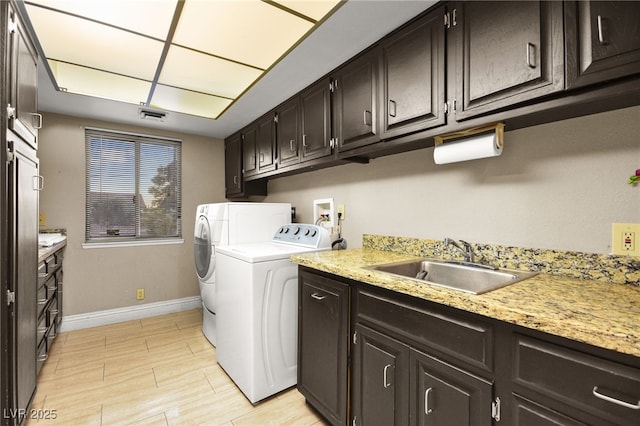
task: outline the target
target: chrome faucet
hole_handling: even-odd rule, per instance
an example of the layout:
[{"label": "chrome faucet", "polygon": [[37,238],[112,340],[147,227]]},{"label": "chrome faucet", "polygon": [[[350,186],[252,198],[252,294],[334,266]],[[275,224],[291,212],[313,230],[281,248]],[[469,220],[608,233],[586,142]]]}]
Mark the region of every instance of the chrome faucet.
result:
[{"label": "chrome faucet", "polygon": [[470,244],[463,240],[457,241],[453,239],[449,238],[445,238],[444,241],[445,246],[452,245],[459,251],[464,255],[465,262],[474,263],[474,253],[472,248]]}]

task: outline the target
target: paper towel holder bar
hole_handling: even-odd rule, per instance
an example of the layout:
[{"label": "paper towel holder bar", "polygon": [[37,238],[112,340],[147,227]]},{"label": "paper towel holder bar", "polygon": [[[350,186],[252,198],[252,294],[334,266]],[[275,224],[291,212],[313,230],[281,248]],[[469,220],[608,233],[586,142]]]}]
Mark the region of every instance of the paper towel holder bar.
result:
[{"label": "paper towel holder bar", "polygon": [[479,127],[455,132],[443,135],[434,136],[435,146],[441,145],[446,142],[453,142],[470,137],[471,136],[493,132],[495,133],[495,138],[494,138],[497,149],[503,149],[504,131],[504,123],[495,123],[488,125]]}]

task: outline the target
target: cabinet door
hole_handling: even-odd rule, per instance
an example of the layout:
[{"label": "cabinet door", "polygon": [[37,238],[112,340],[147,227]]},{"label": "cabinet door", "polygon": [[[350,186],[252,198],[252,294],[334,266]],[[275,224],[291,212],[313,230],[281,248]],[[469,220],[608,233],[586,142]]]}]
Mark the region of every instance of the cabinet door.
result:
[{"label": "cabinet door", "polygon": [[277,142],[279,161],[281,167],[299,162],[300,125],[299,110],[299,98],[295,97],[277,109]]},{"label": "cabinet door", "polygon": [[331,155],[332,151],[330,142],[331,136],[330,88],[330,83],[329,79],[325,79],[303,92],[300,97],[301,113],[302,141],[302,161],[324,157]]},{"label": "cabinet door", "polygon": [[257,133],[256,146],[258,161],[258,172],[260,173],[273,170],[276,168],[275,161],[275,150],[274,146],[275,140],[274,115],[273,113],[268,113],[259,119],[256,124],[257,128]]},{"label": "cabinet door", "polygon": [[568,87],[577,87],[640,73],[640,26],[638,22],[640,18],[640,2],[634,1],[579,1],[566,3],[565,23],[567,38],[567,71]]},{"label": "cabinet door", "polygon": [[9,128],[12,130],[34,148],[37,148],[38,129],[42,126],[42,117],[37,111],[37,72],[38,54],[21,20],[11,5],[9,5],[9,45],[10,49],[9,60],[9,90],[10,96],[8,108],[9,114]]},{"label": "cabinet door", "polygon": [[334,134],[338,140],[338,150],[343,151],[367,145],[378,141],[376,108],[377,102],[377,88],[378,60],[377,49],[355,59],[337,72],[333,83],[335,95],[333,99],[335,129]]},{"label": "cabinet door", "polygon": [[446,120],[444,111],[445,97],[445,29],[442,23],[445,7],[440,7],[383,43],[381,48],[382,74],[381,80],[382,92],[381,123],[382,123],[381,138],[386,139],[446,124]]},{"label": "cabinet door", "polygon": [[227,197],[242,193],[243,186],[242,169],[242,143],[241,134],[239,133],[228,138],[225,142],[225,193]]},{"label": "cabinet door", "polygon": [[456,87],[455,112],[457,121],[463,119],[531,100],[564,89],[564,79],[562,2],[535,1],[507,2],[496,1],[492,2],[458,2],[450,15],[451,33],[455,52],[452,62]]},{"label": "cabinet door", "polygon": [[407,425],[409,421],[409,346],[360,324],[356,324],[352,355],[352,417],[357,425],[379,425],[383,426],[400,425]]},{"label": "cabinet door", "polygon": [[333,424],[346,424],[348,403],[347,380],[349,293],[348,285],[301,270],[299,274],[298,377],[298,388],[308,402]]},{"label": "cabinet door", "polygon": [[[12,316],[15,322],[13,343],[15,392],[15,408],[26,409],[35,391],[37,368],[36,362],[37,340],[37,319],[38,315],[37,300],[38,280],[37,276],[38,256],[38,192],[40,183],[39,178],[38,163],[34,152],[23,143],[9,135],[9,144],[15,148],[15,157],[9,167],[10,223],[14,223],[14,228],[10,229],[11,239],[12,266],[10,283],[14,286],[15,300]],[[26,151],[32,152],[25,156],[18,146],[24,146]]]},{"label": "cabinet door", "polygon": [[243,164],[243,176],[250,176],[258,172],[257,163],[257,126],[254,125],[246,129],[242,133],[242,142]]},{"label": "cabinet door", "polygon": [[412,425],[447,426],[454,425],[459,426],[474,425],[472,426],[492,425],[492,415],[491,411],[492,397],[492,383],[434,357],[411,349],[410,360],[411,404],[410,411]]}]

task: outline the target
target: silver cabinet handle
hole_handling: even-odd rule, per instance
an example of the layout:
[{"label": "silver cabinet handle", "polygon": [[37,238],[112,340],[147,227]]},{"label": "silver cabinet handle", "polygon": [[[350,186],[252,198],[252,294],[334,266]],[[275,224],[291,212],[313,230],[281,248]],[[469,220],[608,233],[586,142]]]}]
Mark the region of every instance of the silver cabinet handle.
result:
[{"label": "silver cabinet handle", "polygon": [[233,182],[236,186],[238,183],[238,176],[234,176],[233,178]]},{"label": "silver cabinet handle", "polygon": [[295,142],[292,138],[290,141],[290,151],[294,152],[295,151],[294,144]]},{"label": "silver cabinet handle", "polygon": [[389,100],[388,105],[389,113],[388,111],[389,116],[394,117],[396,117],[396,102],[393,100]]},{"label": "silver cabinet handle", "polygon": [[[530,42],[528,42],[526,46],[526,63],[528,67],[532,68],[536,68],[535,53],[536,53],[535,49],[535,45]],[[533,55],[533,61],[532,58],[532,53]]]},{"label": "silver cabinet handle", "polygon": [[594,386],[592,391],[593,395],[600,399],[628,408],[636,410],[640,410],[640,399],[637,404],[633,404],[614,398],[609,396],[602,393],[598,391],[598,386]]},{"label": "silver cabinet handle", "polygon": [[369,126],[371,126],[371,111],[367,110],[364,110],[363,113],[363,119],[364,125]]},{"label": "silver cabinet handle", "polygon": [[424,399],[425,413],[427,415],[431,414],[433,410],[429,407],[429,396],[433,389],[434,388],[430,387],[425,391]]},{"label": "silver cabinet handle", "polygon": [[393,366],[391,364],[387,364],[384,368],[383,373],[383,387],[386,388],[390,387],[392,383],[388,383],[388,378],[387,373],[388,375],[388,369]]},{"label": "silver cabinet handle", "polygon": [[311,294],[311,296],[312,298],[319,301],[323,300],[328,296],[324,295],[321,295],[318,293],[315,293]]},{"label": "silver cabinet handle", "polygon": [[262,164],[264,161],[264,157],[265,159],[264,153],[260,153],[260,163]]},{"label": "silver cabinet handle", "polygon": [[38,120],[37,124],[35,125],[34,126],[35,129],[41,129],[43,125],[43,119],[42,114],[36,113],[31,113],[32,116],[37,118]]},{"label": "silver cabinet handle", "polygon": [[44,185],[44,177],[40,175],[36,176],[34,176],[34,188],[32,188],[36,191],[40,191],[43,189]]},{"label": "silver cabinet handle", "polygon": [[302,137],[302,144],[304,148],[308,147],[306,140],[306,134],[303,134]]},{"label": "silver cabinet handle", "polygon": [[601,45],[605,44],[603,29],[603,23],[602,16],[598,14],[597,19],[598,41]]}]

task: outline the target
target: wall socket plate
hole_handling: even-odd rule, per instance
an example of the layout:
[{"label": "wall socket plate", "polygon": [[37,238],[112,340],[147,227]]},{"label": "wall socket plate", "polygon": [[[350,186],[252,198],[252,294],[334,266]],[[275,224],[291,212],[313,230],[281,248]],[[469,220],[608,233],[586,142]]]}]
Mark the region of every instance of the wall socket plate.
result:
[{"label": "wall socket plate", "polygon": [[635,256],[640,256],[640,224],[632,223],[612,223],[612,254]]},{"label": "wall socket plate", "polygon": [[145,289],[143,288],[138,288],[136,291],[136,300],[143,300],[145,297]]}]

